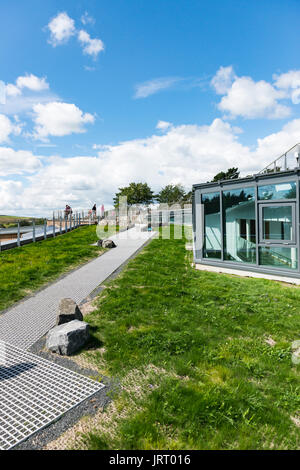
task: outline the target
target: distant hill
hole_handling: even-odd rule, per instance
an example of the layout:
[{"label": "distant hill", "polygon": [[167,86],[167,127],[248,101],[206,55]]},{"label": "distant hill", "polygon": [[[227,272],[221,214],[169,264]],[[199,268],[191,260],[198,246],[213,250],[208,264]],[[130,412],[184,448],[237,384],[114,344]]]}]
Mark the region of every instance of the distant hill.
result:
[{"label": "distant hill", "polygon": [[[21,226],[31,225],[33,218],[28,217],[16,216],[0,215],[0,227],[2,227],[7,228],[16,226],[17,222],[20,221]],[[43,223],[43,219],[35,218],[36,223]]]}]

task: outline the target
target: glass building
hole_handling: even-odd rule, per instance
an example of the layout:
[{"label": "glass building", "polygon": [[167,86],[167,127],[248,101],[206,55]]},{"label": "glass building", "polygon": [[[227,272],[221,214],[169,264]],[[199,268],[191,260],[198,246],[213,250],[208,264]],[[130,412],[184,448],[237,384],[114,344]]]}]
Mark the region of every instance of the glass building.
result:
[{"label": "glass building", "polygon": [[194,184],[193,189],[193,213],[194,255],[196,263],[223,266],[239,269],[291,276],[300,278],[299,221],[300,212],[299,193],[300,167],[291,170],[279,167],[275,161],[274,171],[267,168],[261,173],[253,176],[231,180],[225,180],[214,183]]}]

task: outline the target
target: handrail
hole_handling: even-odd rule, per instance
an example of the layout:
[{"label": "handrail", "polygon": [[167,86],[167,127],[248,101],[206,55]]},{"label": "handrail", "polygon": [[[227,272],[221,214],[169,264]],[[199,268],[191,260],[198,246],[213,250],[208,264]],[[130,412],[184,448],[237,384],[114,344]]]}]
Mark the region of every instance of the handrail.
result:
[{"label": "handrail", "polygon": [[287,169],[286,166],[286,160],[287,154],[288,154],[294,149],[297,147],[299,147],[300,149],[300,143],[297,143],[288,150],[278,157],[264,168],[257,174],[261,174],[267,172],[273,165],[274,169],[274,172],[276,172],[276,165],[278,161],[284,157],[285,158],[284,167],[285,165],[285,170]]}]

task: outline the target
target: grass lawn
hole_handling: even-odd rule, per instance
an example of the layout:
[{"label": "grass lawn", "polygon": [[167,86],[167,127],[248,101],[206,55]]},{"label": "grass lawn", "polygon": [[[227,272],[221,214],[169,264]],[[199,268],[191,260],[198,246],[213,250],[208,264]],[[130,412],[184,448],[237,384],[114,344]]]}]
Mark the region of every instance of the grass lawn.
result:
[{"label": "grass lawn", "polygon": [[97,240],[96,226],[87,226],[59,236],[6,251],[0,252],[0,311],[29,294],[46,283],[53,280],[63,273],[96,256],[103,250],[95,246],[89,246]]},{"label": "grass lawn", "polygon": [[155,239],[132,261],[118,278],[111,282],[97,299],[97,309],[86,318],[91,324],[93,337],[90,348],[78,355],[74,360],[82,360],[98,369],[99,373],[120,380],[120,386],[114,393],[113,400],[106,410],[97,413],[95,417],[86,417],[75,429],[76,439],[67,433],[62,439],[66,447],[99,449],[299,449],[300,423],[300,392],[299,367],[291,362],[291,342],[300,338],[299,310],[300,306],[300,289],[289,287],[267,280],[241,278],[194,270],[191,266],[191,252],[186,252],[184,241]]}]

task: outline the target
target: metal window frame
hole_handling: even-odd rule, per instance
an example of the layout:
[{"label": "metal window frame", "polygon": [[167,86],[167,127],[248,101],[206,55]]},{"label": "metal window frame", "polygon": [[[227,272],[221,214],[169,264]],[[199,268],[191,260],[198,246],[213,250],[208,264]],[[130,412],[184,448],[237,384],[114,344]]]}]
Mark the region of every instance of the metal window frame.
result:
[{"label": "metal window frame", "polygon": [[[292,245],[292,246],[296,245],[297,234],[296,225],[296,202],[282,202],[280,203],[271,201],[273,202],[259,204],[259,234],[258,245],[260,246],[281,245],[288,246]],[[264,221],[263,212],[264,208],[273,207],[282,207],[284,206],[290,206],[292,209],[292,239],[288,240],[268,239],[264,239]]]},{"label": "metal window frame", "polygon": [[[209,258],[204,258],[203,250],[194,253],[194,262],[219,267],[223,267],[234,268],[240,270],[265,273],[300,278],[300,185],[299,181],[300,175],[300,168],[296,169],[278,173],[255,175],[251,177],[242,178],[235,181],[226,180],[212,183],[193,184],[193,192],[197,192],[199,200],[205,194],[220,192],[220,205],[223,198],[223,191],[232,190],[236,190],[250,187],[254,187],[255,193],[256,238],[256,263],[246,263],[235,261],[224,260],[224,241],[223,232],[221,242],[222,246],[221,255],[221,259]],[[273,243],[261,244],[259,239],[260,229],[260,225],[259,208],[261,204],[269,204],[267,203],[287,204],[294,203],[295,210],[295,214],[293,219],[295,224],[294,235],[294,243],[287,244],[282,242],[278,244],[278,240]],[[296,269],[267,266],[259,264],[259,250],[260,246],[267,246],[296,247],[297,251],[297,267]],[[287,183],[289,182],[296,182],[296,198],[292,199],[280,199],[274,200],[258,199],[258,187],[274,184]],[[202,229],[202,237],[204,237],[204,227],[199,226],[196,222],[196,217],[193,218],[195,239]],[[221,212],[220,218],[223,216]]]}]

